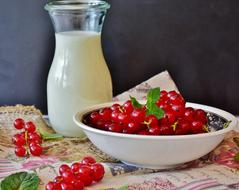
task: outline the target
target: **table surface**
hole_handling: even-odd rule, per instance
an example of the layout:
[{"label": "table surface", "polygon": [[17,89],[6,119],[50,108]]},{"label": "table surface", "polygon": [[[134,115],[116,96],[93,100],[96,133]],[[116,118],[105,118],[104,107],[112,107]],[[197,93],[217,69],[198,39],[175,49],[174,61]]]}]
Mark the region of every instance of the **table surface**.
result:
[{"label": "table surface", "polygon": [[[177,168],[169,170],[155,170],[139,168],[126,165],[106,155],[95,147],[88,141],[82,141],[76,138],[64,138],[60,140],[43,142],[43,147],[46,147],[43,155],[39,157],[17,158],[14,153],[14,146],[12,145],[11,138],[16,132],[12,126],[14,119],[20,117],[26,120],[32,120],[40,128],[45,128],[46,124],[42,118],[41,113],[32,106],[18,106],[14,107],[0,107],[0,180],[12,173],[23,171],[35,171],[41,180],[39,190],[44,190],[44,184],[53,179],[58,173],[59,164],[65,163],[70,164],[81,159],[87,155],[94,156],[99,161],[103,163],[105,168],[105,176],[102,181],[87,188],[88,189],[117,189],[121,187],[121,190],[133,189],[150,190],[154,189],[167,190],[171,189],[190,190],[199,190],[207,188],[212,190],[233,189],[239,189],[239,162],[234,160],[235,153],[239,152],[238,141],[239,143],[239,127],[234,131],[230,132],[222,143],[214,150],[209,154],[199,159],[183,165]],[[164,72],[137,86],[129,92],[137,98],[145,97],[145,93],[150,88],[157,86],[165,88],[177,90],[176,86],[167,72]],[[122,100],[130,95],[128,91],[114,98],[117,100]]]},{"label": "table surface", "polygon": [[[105,176],[102,182],[92,185],[86,189],[117,189],[121,187],[123,189],[158,189],[162,190],[173,189],[189,190],[194,189],[200,190],[201,189],[214,189],[218,190],[223,189],[239,189],[239,163],[235,162],[232,156],[227,152],[238,151],[239,153],[239,149],[234,142],[232,145],[233,138],[239,138],[239,133],[235,132],[231,132],[227,137],[223,143],[216,149],[206,156],[202,158],[189,163],[187,163],[177,168],[169,170],[155,170],[139,168],[126,165],[120,162],[103,162],[106,172]],[[32,158],[30,163],[23,163],[31,169],[32,165],[36,164],[40,165],[35,169],[41,179],[45,183],[54,178],[57,172],[59,165],[67,162],[62,162],[62,160],[57,159],[55,160],[50,157],[44,157],[40,158]],[[44,189],[44,186],[40,185],[39,189]],[[43,117],[47,120],[47,115]],[[239,131],[239,127],[237,127],[237,131]]]}]

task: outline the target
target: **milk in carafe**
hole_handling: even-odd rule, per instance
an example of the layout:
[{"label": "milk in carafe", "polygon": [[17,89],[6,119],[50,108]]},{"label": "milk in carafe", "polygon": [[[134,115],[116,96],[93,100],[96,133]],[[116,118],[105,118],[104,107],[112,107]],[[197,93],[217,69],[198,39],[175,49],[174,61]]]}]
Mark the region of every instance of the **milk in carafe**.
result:
[{"label": "milk in carafe", "polygon": [[80,134],[76,136],[82,137],[84,135],[77,126],[73,123],[73,115],[81,109],[91,105],[103,102],[111,101],[112,97],[112,89],[110,73],[105,63],[101,47],[101,34],[96,32],[82,31],[71,31],[67,32],[55,33],[56,41],[56,48],[52,66],[49,73],[47,88],[48,104],[48,112],[50,120],[56,131],[67,136],[72,136],[72,134]]}]

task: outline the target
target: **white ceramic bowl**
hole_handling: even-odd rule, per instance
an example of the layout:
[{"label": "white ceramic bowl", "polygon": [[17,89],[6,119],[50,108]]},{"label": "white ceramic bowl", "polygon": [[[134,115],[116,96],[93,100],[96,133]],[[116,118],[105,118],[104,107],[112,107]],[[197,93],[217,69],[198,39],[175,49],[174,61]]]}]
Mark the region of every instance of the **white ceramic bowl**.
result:
[{"label": "white ceramic bowl", "polygon": [[[217,119],[219,123],[226,120],[231,122],[228,127],[212,132],[201,134],[171,136],[152,136],[136,135],[115,133],[96,129],[86,125],[82,121],[83,116],[91,111],[110,106],[114,103],[107,103],[94,106],[77,113],[74,117],[75,122],[85,133],[92,143],[104,152],[118,159],[127,164],[146,168],[159,169],[175,167],[180,164],[194,160],[205,155],[215,148],[223,139],[227,132],[231,131],[237,124],[237,119],[231,114],[225,111],[215,108],[203,105],[192,103],[187,103],[187,107],[199,108],[209,112],[209,116],[211,120],[211,124],[217,129]],[[117,102],[121,104],[123,102]]]}]

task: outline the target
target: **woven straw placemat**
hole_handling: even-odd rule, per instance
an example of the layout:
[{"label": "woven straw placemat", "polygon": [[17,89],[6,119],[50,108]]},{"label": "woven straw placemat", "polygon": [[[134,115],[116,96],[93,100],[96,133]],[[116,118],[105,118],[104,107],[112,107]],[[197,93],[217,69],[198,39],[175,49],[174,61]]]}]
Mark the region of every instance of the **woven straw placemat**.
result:
[{"label": "woven straw placemat", "polygon": [[[19,132],[13,127],[13,123],[16,118],[21,118],[27,121],[33,121],[37,127],[47,131],[51,133],[54,133],[53,129],[48,126],[44,120],[42,115],[40,111],[33,106],[15,105],[17,106],[8,106],[0,107],[0,152],[1,150],[0,158],[7,158],[12,160],[16,160],[16,157],[14,153],[14,146],[11,139],[13,135]],[[104,153],[98,149],[88,140],[81,140],[77,138],[61,138],[57,140],[52,140],[44,141],[42,146],[44,147],[44,155],[57,158],[61,161],[70,161],[68,162],[80,160],[86,155],[90,155],[95,157],[97,161],[106,162],[112,162],[116,160],[108,156]]]}]

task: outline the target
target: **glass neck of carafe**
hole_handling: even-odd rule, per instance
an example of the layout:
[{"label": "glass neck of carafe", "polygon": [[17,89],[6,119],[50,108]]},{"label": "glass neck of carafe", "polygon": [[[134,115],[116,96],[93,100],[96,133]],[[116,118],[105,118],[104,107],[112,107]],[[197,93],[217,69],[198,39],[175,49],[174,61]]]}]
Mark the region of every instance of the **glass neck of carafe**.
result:
[{"label": "glass neck of carafe", "polygon": [[52,21],[56,33],[62,32],[73,31],[82,31],[101,32],[105,16],[107,10],[110,6],[107,2],[103,1],[93,0],[94,1],[88,0],[89,1],[83,0],[53,0],[46,4],[45,9],[48,11]]}]

